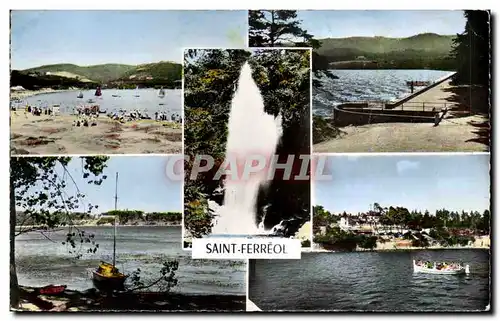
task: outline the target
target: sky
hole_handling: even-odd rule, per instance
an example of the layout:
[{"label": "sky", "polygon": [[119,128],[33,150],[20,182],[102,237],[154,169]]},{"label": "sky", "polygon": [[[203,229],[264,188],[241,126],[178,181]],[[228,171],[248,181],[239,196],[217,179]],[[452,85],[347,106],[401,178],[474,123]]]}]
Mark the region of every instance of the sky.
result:
[{"label": "sky", "polygon": [[[168,179],[166,172],[166,166],[169,156],[111,156],[103,173],[107,177],[100,186],[86,183],[90,178],[82,179],[82,160],[78,157],[74,157],[68,166],[68,171],[72,176],[81,192],[86,195],[84,204],[99,205],[98,210],[92,213],[97,214],[114,209],[115,185],[115,174],[119,172],[118,183],[118,196],[117,209],[122,210],[126,209],[135,210],[141,210],[145,212],[165,212],[170,211],[181,212],[182,180]],[[75,184],[66,176],[67,187],[65,190],[68,195],[73,197],[76,193]],[[63,172],[61,166],[57,170],[61,178]],[[174,161],[178,159],[174,157]]]},{"label": "sky", "polygon": [[435,210],[444,208],[448,210],[463,211],[477,210],[481,213],[486,209],[490,209],[490,192],[489,155],[483,154],[430,155],[380,156],[332,156],[327,159],[325,171],[333,177],[329,180],[316,180],[314,188],[314,205],[321,205],[330,212],[339,213],[344,211],[354,214],[370,210],[370,205],[376,202],[383,206],[402,206],[412,210],[428,210],[432,214]]},{"label": "sky", "polygon": [[440,11],[436,10],[418,11],[419,10],[409,11],[364,10],[334,11],[329,10],[321,11],[315,11],[305,10],[298,12],[298,18],[302,20],[302,27],[317,38],[339,38],[357,36],[373,37],[374,36],[397,37],[407,37],[422,33],[435,33],[445,35],[453,35],[463,32],[465,27],[465,19],[463,15],[463,11],[455,10]]},{"label": "sky", "polygon": [[182,47],[241,47],[247,44],[247,11],[76,11],[39,10],[33,11],[14,10],[11,16],[11,68],[20,70],[47,64],[70,63],[84,66],[105,63],[137,64],[164,61],[182,62]]}]

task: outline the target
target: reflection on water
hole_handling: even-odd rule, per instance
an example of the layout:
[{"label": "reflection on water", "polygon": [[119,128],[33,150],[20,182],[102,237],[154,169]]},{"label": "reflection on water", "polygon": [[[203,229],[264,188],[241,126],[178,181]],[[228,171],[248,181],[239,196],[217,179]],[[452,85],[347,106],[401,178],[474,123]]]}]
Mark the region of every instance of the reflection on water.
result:
[{"label": "reflection on water", "polygon": [[343,102],[364,101],[393,101],[408,95],[412,90],[407,86],[406,81],[435,81],[449,73],[449,71],[425,70],[329,70],[328,73],[338,77],[338,79],[332,79],[327,77],[315,78],[321,83],[321,88],[313,88],[313,112],[318,115],[331,115],[331,107],[339,104]]},{"label": "reflection on water", "polygon": [[[241,260],[236,261],[214,260],[191,260],[191,252],[183,251],[181,247],[181,227],[174,227],[129,226],[118,228],[117,239],[117,267],[128,274],[140,267],[144,281],[157,279],[163,262],[169,259],[179,259],[179,268],[176,274],[178,278],[178,285],[172,291],[184,293],[215,294],[244,294],[246,290],[246,262]],[[90,277],[90,270],[98,265],[100,260],[112,262],[113,227],[83,227],[86,233],[94,233],[96,242],[100,244],[96,254],[84,254],[80,260],[68,253],[69,248],[61,244],[65,239],[67,229],[47,234],[55,243],[38,233],[30,233],[22,235],[16,238],[16,260],[19,283],[28,286],[42,286],[50,284],[66,284],[71,289],[85,290],[93,286]]]},{"label": "reflection on water", "polygon": [[[261,310],[348,310],[403,311],[429,310],[436,311],[465,310],[484,310],[490,301],[489,266],[489,253],[485,250],[443,250],[439,251],[347,253],[302,253],[302,260],[252,260],[250,264],[249,297]],[[414,274],[411,260],[420,258],[425,260],[448,261],[463,261],[471,266],[471,274],[467,276]]]},{"label": "reflection on water", "polygon": [[166,95],[162,99],[158,94],[159,90],[151,89],[124,90],[114,89],[102,90],[102,97],[94,97],[95,90],[89,90],[83,91],[83,98],[77,98],[79,91],[60,92],[36,95],[24,99],[16,106],[21,106],[27,104],[44,108],[59,104],[61,113],[73,113],[78,106],[93,104],[87,101],[90,99],[100,106],[101,111],[112,112],[121,110],[130,111],[137,109],[141,111],[147,111],[152,116],[156,111],[171,114],[176,113],[181,114],[181,90],[165,90]]}]

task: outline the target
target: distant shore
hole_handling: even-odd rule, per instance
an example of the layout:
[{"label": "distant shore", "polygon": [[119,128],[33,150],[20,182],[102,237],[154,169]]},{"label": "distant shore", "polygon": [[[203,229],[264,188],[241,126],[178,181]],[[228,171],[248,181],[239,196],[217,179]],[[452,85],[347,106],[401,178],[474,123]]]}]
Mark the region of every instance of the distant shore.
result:
[{"label": "distant shore", "polygon": [[[138,223],[124,224],[116,224],[117,227],[135,227],[139,226],[140,227],[163,226],[174,227],[181,227],[181,222],[154,222],[149,224],[142,222]],[[76,227],[90,227],[113,226],[113,223],[96,224],[97,220],[93,222],[89,222],[72,224],[71,226]],[[20,229],[21,227],[24,229],[35,229],[39,228],[42,229],[46,226],[28,225],[24,225],[22,226],[16,226],[16,229]],[[64,226],[59,226],[52,229],[62,229],[68,227],[68,225]]]},{"label": "distant shore", "polygon": [[21,298],[21,303],[19,309],[11,310],[17,312],[34,312],[49,311],[53,312],[100,311],[245,311],[246,303],[246,295],[191,295],[172,292],[168,293],[156,292],[117,293],[111,296],[104,296],[99,294],[95,289],[91,289],[84,291],[66,290],[60,294],[44,295],[38,294],[38,289],[33,287],[20,286]]},{"label": "distant shore", "polygon": [[[435,245],[427,247],[398,247],[391,244],[384,246],[379,247],[379,243],[377,243],[377,247],[373,249],[369,249],[357,248],[350,252],[401,252],[410,251],[433,250],[455,250],[478,249],[490,249],[489,243],[486,245],[476,245],[476,244],[464,246],[459,245],[449,246]],[[321,244],[315,243],[313,245],[313,252],[333,252],[331,253],[340,252],[347,252],[345,251],[327,250],[322,247]]]},{"label": "distant shore", "polygon": [[62,89],[42,88],[43,89],[33,90],[16,90],[18,91],[12,90],[10,92],[10,99],[13,100],[20,100],[33,96],[52,93],[61,92],[73,91],[77,91],[80,89],[76,88]]}]

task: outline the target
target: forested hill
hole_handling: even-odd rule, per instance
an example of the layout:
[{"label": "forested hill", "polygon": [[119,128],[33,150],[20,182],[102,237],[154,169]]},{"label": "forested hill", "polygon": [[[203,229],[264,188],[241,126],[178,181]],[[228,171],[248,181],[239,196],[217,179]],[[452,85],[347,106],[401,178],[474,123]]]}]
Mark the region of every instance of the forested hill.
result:
[{"label": "forested hill", "polygon": [[373,37],[362,37],[332,38],[320,39],[321,43],[321,47],[315,51],[322,56],[323,56],[337,68],[348,68],[352,66],[362,65],[380,68],[428,68],[449,69],[452,64],[450,57],[454,36],[448,35],[440,35],[433,33],[425,33],[405,38]]},{"label": "forested hill", "polygon": [[180,82],[182,75],[182,65],[174,62],[160,62],[137,65],[115,64],[105,64],[89,66],[80,66],[72,64],[62,64],[46,65],[19,71],[13,71],[13,73],[34,77],[38,77],[42,81],[44,77],[56,77],[70,79],[79,81],[83,83],[120,84],[137,85],[141,84],[146,85],[168,85],[176,82]]},{"label": "forested hill", "polygon": [[45,65],[21,71],[24,73],[36,73],[45,74],[48,72],[55,75],[65,73],[74,75],[80,78],[88,79],[94,82],[106,82],[120,77],[127,72],[133,70],[137,66],[121,64],[104,64],[88,66],[80,66],[72,64],[55,64],[51,65]]},{"label": "forested hill", "polygon": [[135,65],[113,64],[106,64],[90,66],[80,66],[72,64],[62,64],[48,65],[22,70],[12,70],[11,75],[11,87],[16,86],[21,86],[27,89],[47,88],[62,89],[71,87],[88,88],[94,88],[97,84],[106,85],[109,87],[134,88],[137,86],[146,87],[156,87],[163,86],[169,88],[173,88],[180,87],[182,72],[182,65],[177,63],[160,61],[162,62]]}]

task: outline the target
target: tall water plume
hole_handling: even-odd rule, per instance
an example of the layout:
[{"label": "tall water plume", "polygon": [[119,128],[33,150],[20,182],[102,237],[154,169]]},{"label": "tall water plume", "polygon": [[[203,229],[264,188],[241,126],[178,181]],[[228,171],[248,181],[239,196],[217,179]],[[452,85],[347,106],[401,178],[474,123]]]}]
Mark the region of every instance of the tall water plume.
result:
[{"label": "tall water plume", "polygon": [[[252,76],[252,70],[249,64],[245,63],[241,70],[237,88],[232,100],[228,124],[228,135],[226,147],[226,161],[229,165],[224,187],[225,191],[223,205],[215,209],[216,219],[212,230],[212,234],[230,234],[247,235],[266,234],[256,218],[256,205],[259,188],[269,183],[268,172],[270,161],[274,155],[282,134],[281,117],[275,117],[265,112],[263,98],[259,89]],[[246,166],[253,164],[257,166],[258,159],[267,161],[265,167],[259,171],[248,176],[244,176]],[[236,162],[238,168],[233,168]]]}]

